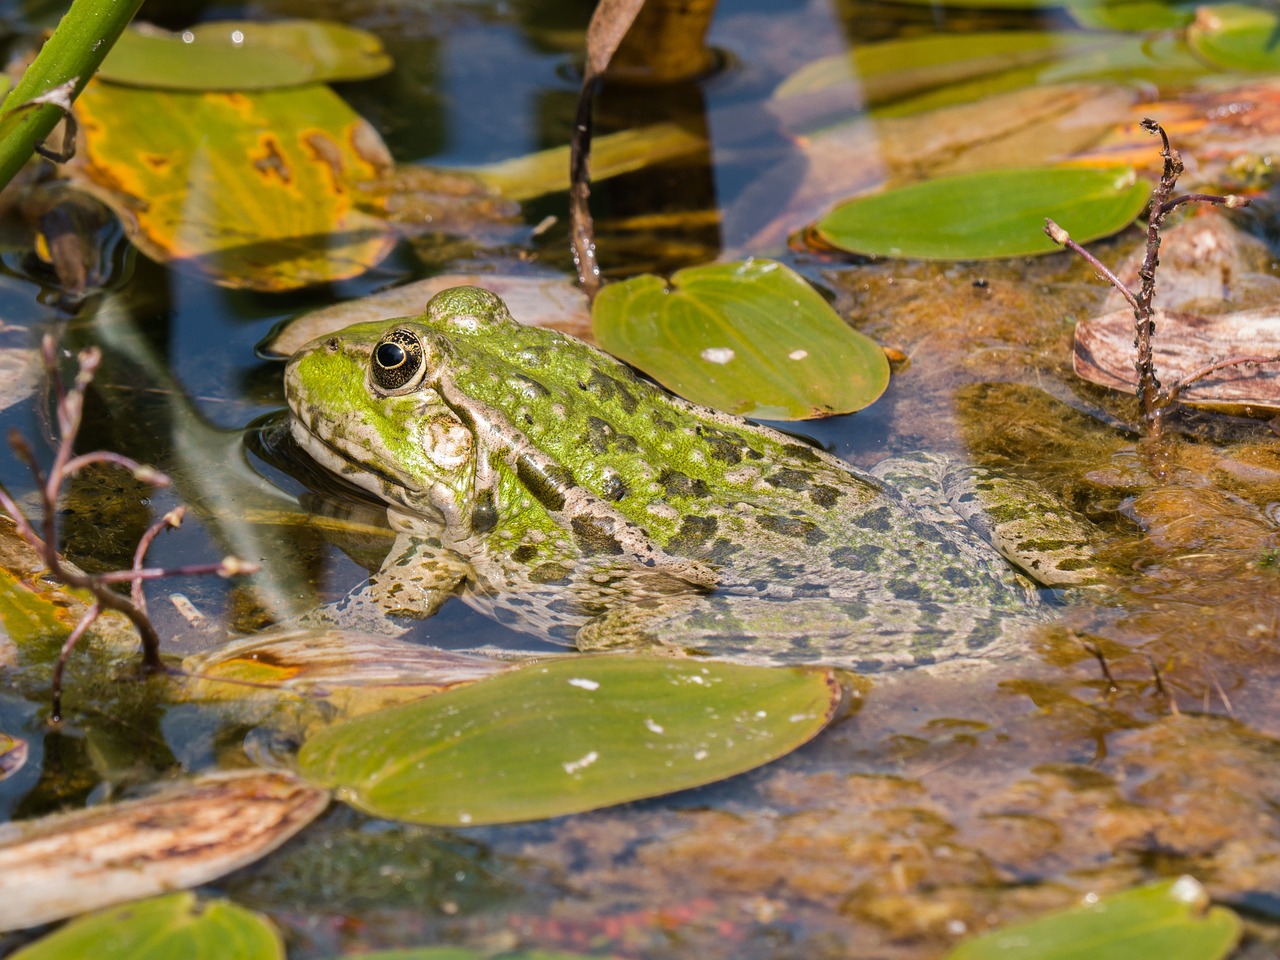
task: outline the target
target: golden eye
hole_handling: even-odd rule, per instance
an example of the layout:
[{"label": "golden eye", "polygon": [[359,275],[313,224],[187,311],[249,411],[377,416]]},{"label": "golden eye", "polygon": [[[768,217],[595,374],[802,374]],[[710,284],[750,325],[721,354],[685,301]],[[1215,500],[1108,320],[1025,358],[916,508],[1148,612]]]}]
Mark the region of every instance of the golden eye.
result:
[{"label": "golden eye", "polygon": [[371,373],[374,383],[383,390],[392,391],[400,389],[411,383],[423,370],[423,351],[420,341],[412,334],[404,330],[395,330],[378,343],[372,354]]}]

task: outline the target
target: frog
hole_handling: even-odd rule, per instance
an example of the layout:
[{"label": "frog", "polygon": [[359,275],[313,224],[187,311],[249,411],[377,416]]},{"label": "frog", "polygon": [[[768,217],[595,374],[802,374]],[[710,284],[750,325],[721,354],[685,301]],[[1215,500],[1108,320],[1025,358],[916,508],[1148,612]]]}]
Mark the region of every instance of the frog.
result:
[{"label": "frog", "polygon": [[292,437],[311,459],[384,502],[395,540],[384,562],[360,591],[388,616],[430,617],[451,596],[520,632],[582,650],[647,648],[773,664],[818,662],[869,672],[955,661],[980,662],[1013,656],[1026,623],[1044,615],[1046,589],[1069,589],[1092,575],[1088,532],[1031,485],[974,472],[938,455],[890,458],[866,471],[780,430],[682,399],[582,339],[516,322],[499,297],[476,286],[440,291],[419,316],[360,323],[314,339],[289,358],[284,376]]}]

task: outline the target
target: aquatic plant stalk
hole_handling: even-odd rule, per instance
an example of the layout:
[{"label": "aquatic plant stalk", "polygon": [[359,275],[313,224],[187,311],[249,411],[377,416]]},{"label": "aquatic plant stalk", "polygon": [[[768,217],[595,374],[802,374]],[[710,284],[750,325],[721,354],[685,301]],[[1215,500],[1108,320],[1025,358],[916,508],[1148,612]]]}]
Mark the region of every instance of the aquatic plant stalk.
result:
[{"label": "aquatic plant stalk", "polygon": [[[37,56],[0,106],[0,122],[25,106],[39,100],[58,88],[71,83],[69,101],[79,94],[141,5],[142,0],[74,0],[69,10]],[[24,112],[0,141],[0,187],[6,185],[31,156],[37,145],[46,138],[66,112],[55,102],[43,102]]]}]

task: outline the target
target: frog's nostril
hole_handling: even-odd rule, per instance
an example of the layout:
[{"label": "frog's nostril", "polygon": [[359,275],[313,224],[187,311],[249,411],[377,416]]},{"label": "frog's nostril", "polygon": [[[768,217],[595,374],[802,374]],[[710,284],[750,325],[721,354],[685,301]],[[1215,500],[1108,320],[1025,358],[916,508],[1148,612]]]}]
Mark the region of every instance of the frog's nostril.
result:
[{"label": "frog's nostril", "polygon": [[332,336],[326,340],[325,345],[326,349],[330,352],[336,352],[339,350],[341,343],[340,338],[336,336]]}]

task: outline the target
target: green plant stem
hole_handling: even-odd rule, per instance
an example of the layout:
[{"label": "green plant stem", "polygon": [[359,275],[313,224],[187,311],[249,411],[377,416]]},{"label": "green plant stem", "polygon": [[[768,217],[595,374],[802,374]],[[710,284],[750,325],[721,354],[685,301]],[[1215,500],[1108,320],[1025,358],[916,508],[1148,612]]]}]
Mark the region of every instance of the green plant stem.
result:
[{"label": "green plant stem", "polygon": [[[71,80],[77,80],[72,99],[78,94],[96,70],[141,4],[142,0],[73,0],[69,11],[0,107],[0,119],[37,97]],[[6,185],[31,156],[37,143],[47,137],[64,113],[57,106],[49,104],[30,111],[19,120],[14,130],[0,142],[0,187]]]}]

